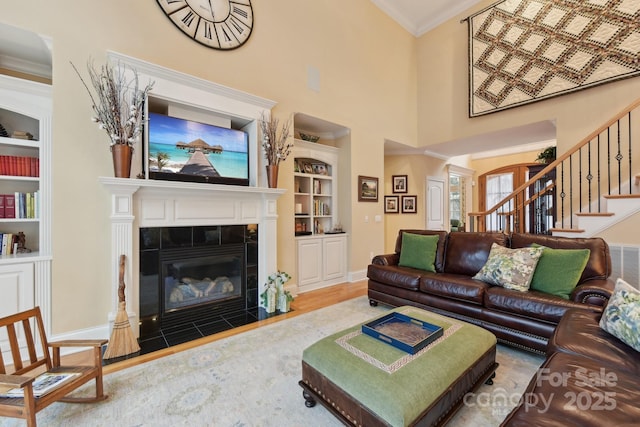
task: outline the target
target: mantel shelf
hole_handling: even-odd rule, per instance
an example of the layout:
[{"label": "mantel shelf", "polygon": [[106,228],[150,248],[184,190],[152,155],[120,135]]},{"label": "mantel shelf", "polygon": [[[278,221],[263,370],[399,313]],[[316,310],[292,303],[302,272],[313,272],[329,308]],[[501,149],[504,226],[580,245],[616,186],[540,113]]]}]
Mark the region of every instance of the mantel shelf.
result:
[{"label": "mantel shelf", "polygon": [[248,186],[225,185],[219,184],[208,184],[174,181],[143,179],[104,177],[99,177],[99,181],[110,189],[134,193],[140,189],[146,189],[161,192],[165,191],[178,192],[208,192],[227,193],[258,194],[271,195],[277,197],[286,192],[287,189]]}]

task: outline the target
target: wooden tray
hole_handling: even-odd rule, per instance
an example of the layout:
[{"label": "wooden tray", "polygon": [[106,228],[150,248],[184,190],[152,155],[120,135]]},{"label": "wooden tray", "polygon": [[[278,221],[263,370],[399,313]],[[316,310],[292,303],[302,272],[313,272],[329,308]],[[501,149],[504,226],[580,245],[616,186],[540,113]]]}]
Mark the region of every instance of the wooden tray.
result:
[{"label": "wooden tray", "polygon": [[443,335],[443,328],[408,316],[401,313],[394,312],[361,326],[363,333],[411,354],[416,353]]}]

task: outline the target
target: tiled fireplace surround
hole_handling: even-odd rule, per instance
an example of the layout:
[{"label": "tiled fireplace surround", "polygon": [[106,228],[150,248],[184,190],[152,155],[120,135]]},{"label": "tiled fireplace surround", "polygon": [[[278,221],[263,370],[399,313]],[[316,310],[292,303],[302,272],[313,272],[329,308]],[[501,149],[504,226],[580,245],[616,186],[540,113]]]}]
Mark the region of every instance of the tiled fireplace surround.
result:
[{"label": "tiled fireplace surround", "polygon": [[249,123],[244,129],[249,134],[250,148],[249,186],[237,186],[180,182],[133,178],[129,179],[101,177],[100,182],[109,191],[111,199],[111,252],[112,310],[107,317],[111,327],[118,307],[117,289],[119,272],[118,261],[121,254],[127,255],[124,281],[127,285],[125,292],[130,323],[138,337],[139,307],[139,229],[147,227],[185,227],[258,224],[258,292],[260,293],[268,275],[277,269],[277,199],[285,190],[266,188],[265,168],[258,138],[257,120],[263,112],[269,114],[274,102],[119,54],[110,52],[109,57],[113,63],[124,63],[136,69],[142,83],[152,79],[155,83],[151,96],[201,111],[210,111],[220,116]]}]

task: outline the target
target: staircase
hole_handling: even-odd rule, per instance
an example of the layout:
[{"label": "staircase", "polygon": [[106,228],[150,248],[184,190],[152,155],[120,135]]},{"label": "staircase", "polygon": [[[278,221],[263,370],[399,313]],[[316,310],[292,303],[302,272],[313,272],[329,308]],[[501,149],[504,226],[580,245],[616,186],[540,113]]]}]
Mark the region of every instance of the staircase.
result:
[{"label": "staircase", "polygon": [[[554,234],[558,236],[585,237],[593,236],[621,221],[634,215],[640,215],[640,98],[593,132],[487,211],[468,213],[471,231],[492,231]],[[547,211],[553,211],[554,227],[549,227],[535,221],[543,221]]]}]

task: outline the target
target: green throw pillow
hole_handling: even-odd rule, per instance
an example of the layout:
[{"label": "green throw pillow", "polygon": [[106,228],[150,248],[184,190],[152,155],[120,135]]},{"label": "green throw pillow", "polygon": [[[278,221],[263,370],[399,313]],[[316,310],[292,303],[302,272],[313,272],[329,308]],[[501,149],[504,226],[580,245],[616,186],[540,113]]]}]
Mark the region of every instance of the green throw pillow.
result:
[{"label": "green throw pillow", "polygon": [[603,312],[599,324],[600,328],[611,334],[637,351],[640,351],[640,336],[637,331],[640,326],[640,291],[621,279],[617,279],[614,292]]},{"label": "green throw pillow", "polygon": [[530,283],[537,264],[543,250],[543,247],[531,247],[512,249],[493,243],[489,255],[488,260],[482,268],[473,278],[491,284],[504,287],[505,288],[524,292],[529,289]]},{"label": "green throw pillow", "polygon": [[428,271],[435,272],[435,265],[434,265],[439,237],[438,235],[423,235],[408,233],[403,233],[399,265]]},{"label": "green throw pillow", "polygon": [[590,249],[554,249],[533,244],[535,246],[544,248],[541,258],[539,260],[530,285],[530,289],[558,296],[564,299],[569,299],[571,293],[578,283],[589,259],[590,253]]}]

